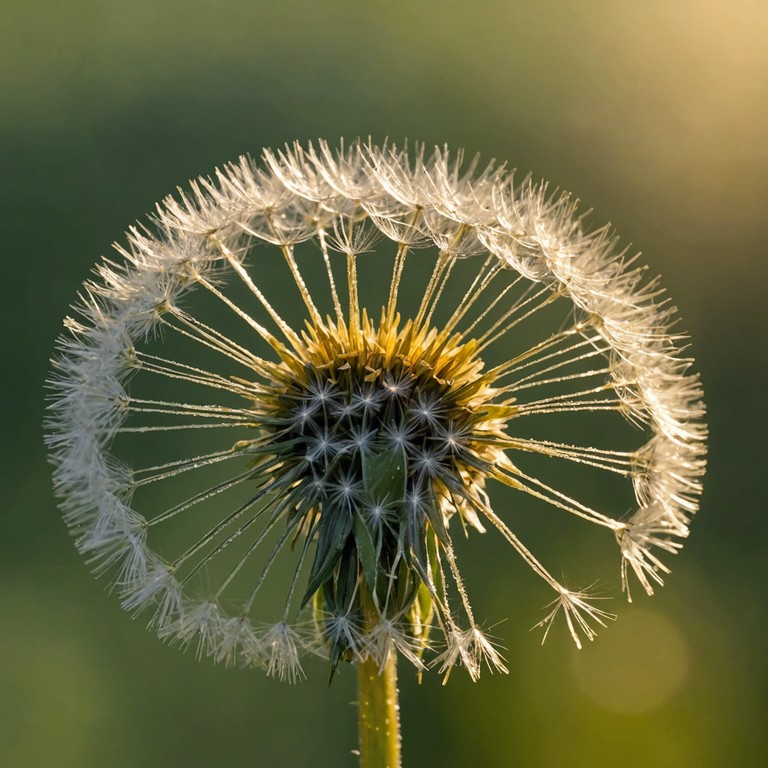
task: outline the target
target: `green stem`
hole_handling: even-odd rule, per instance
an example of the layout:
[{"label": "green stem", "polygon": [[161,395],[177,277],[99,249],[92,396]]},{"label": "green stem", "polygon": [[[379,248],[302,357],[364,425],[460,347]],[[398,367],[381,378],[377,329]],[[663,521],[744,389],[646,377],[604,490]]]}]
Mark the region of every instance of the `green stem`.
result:
[{"label": "green stem", "polygon": [[383,670],[380,674],[379,665],[375,660],[368,658],[358,663],[358,716],[360,768],[400,768],[400,731],[396,663],[396,655],[390,652]]}]

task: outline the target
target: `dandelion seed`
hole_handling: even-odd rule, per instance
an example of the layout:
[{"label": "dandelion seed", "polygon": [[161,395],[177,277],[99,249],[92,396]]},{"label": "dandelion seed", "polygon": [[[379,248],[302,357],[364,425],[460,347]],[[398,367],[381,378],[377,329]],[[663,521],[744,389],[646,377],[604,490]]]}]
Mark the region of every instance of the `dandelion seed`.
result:
[{"label": "dandelion seed", "polygon": [[464,630],[453,627],[448,633],[448,642],[447,649],[439,656],[435,658],[434,664],[439,666],[440,672],[445,674],[444,683],[448,680],[450,673],[455,666],[460,664],[465,667],[471,678],[476,681],[479,677],[484,662],[490,671],[497,671],[507,674],[508,670],[501,655],[488,638],[477,626]]},{"label": "dandelion seed", "polygon": [[533,628],[543,627],[545,631],[542,642],[544,642],[555,619],[559,614],[563,613],[571,636],[577,648],[581,649],[582,645],[580,635],[592,642],[597,633],[589,621],[605,627],[605,621],[616,619],[615,615],[597,608],[589,602],[600,598],[589,594],[587,590],[574,593],[562,587],[560,595],[551,602],[552,609],[546,617]]},{"label": "dandelion seed", "polygon": [[[150,610],[155,631],[222,662],[253,665],[292,683],[304,675],[299,656],[306,649],[329,656],[332,672],[341,662],[373,660],[382,670],[393,652],[421,670],[436,665],[447,676],[458,663],[475,679],[483,666],[506,672],[500,653],[477,626],[450,534],[495,528],[555,596],[540,626],[545,636],[560,615],[577,647],[613,616],[595,606],[588,590],[567,590],[516,535],[512,518],[494,510],[495,485],[520,492],[520,511],[534,502],[596,526],[596,536],[612,534],[618,544],[619,576],[628,598],[632,577],[650,594],[668,571],[666,556],[678,551],[698,506],[706,437],[701,389],[659,288],[621,251],[609,229],[586,233],[574,199],[529,181],[518,184],[503,167],[462,166],[461,155],[358,143],[336,151],[324,143],[264,153],[262,165],[244,158],[159,205],[148,228],[131,228],[117,262],[103,261],[67,320],[53,364],[47,440],[64,517],[97,572],[109,572],[127,610]],[[620,518],[573,495],[560,481],[564,465],[621,479],[634,497],[634,511]],[[626,437],[620,449],[579,436],[579,427],[612,419],[610,434]],[[419,300],[406,300],[418,284]]]},{"label": "dandelion seed", "polygon": [[378,664],[380,672],[382,672],[392,652],[405,659],[413,665],[417,670],[422,671],[427,668],[421,657],[425,649],[424,644],[415,640],[410,632],[406,628],[408,623],[395,619],[381,618],[365,637],[366,650]]},{"label": "dandelion seed", "polygon": [[285,623],[281,622],[268,630],[264,637],[263,644],[267,658],[267,674],[275,676],[281,680],[294,683],[305,676],[299,658],[299,649],[300,645],[299,636],[296,631]]}]

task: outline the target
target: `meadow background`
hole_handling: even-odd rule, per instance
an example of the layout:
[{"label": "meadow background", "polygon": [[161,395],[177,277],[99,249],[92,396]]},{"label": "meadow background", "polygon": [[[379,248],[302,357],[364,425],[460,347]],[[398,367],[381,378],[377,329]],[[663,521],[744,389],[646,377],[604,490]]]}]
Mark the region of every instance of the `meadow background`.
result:
[{"label": "meadow background", "polygon": [[[433,673],[420,685],[403,669],[402,700],[405,766],[556,768],[678,766],[710,768],[765,765],[768,676],[766,672],[766,445],[768,225],[768,6],[760,0],[606,0],[426,2],[135,0],[5,0],[0,9],[0,242],[2,246],[2,533],[0,537],[0,764],[14,767],[355,766],[354,675],[348,669],[328,688],[323,664],[309,662],[309,681],[290,688],[253,671],[225,670],[163,645],[107,595],[76,554],[55,505],[42,441],[43,383],[55,337],[82,280],[114,239],[178,185],[246,152],[295,140],[365,136],[419,139],[492,155],[581,196],[597,225],[609,220],[662,279],[690,331],[710,413],[711,455],[701,513],[664,589],[651,600],[613,601],[620,618],[580,654],[559,631],[542,649],[531,627],[546,596],[508,548],[490,535],[465,548],[481,615],[509,618],[495,630],[507,648],[510,676],[486,676],[476,685],[457,672],[445,688]],[[585,541],[577,544],[586,573],[593,554]],[[618,568],[601,575],[617,588]]]}]

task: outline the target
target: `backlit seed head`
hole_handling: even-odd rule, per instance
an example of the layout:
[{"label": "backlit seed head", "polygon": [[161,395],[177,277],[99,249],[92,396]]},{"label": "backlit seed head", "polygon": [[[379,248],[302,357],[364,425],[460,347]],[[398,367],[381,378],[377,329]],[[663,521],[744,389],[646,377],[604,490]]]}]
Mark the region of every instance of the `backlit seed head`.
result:
[{"label": "backlit seed head", "polygon": [[[159,205],[150,228],[131,228],[119,263],[103,262],[65,326],[48,383],[52,393],[47,438],[64,516],[98,573],[109,572],[127,610],[151,610],[150,624],[161,635],[220,661],[257,666],[292,683],[301,678],[304,651],[327,656],[333,673],[342,662],[399,654],[420,670],[436,664],[446,676],[459,663],[475,678],[483,665],[506,672],[501,655],[478,625],[459,568],[452,535],[495,528],[556,596],[541,626],[545,637],[560,614],[578,647],[613,615],[597,607],[589,590],[568,590],[540,563],[491,504],[502,485],[540,504],[612,532],[619,549],[621,585],[629,597],[632,574],[649,595],[669,570],[662,556],[677,552],[698,506],[706,432],[700,386],[669,327],[675,319],[657,284],[618,249],[608,229],[587,234],[572,198],[527,181],[517,185],[503,167],[462,166],[462,155],[359,144],[335,151],[323,143],[265,153],[263,165],[244,158]],[[574,470],[589,478],[575,487],[591,487],[599,476],[621,479],[635,509],[628,515],[600,509],[571,490]]]}]

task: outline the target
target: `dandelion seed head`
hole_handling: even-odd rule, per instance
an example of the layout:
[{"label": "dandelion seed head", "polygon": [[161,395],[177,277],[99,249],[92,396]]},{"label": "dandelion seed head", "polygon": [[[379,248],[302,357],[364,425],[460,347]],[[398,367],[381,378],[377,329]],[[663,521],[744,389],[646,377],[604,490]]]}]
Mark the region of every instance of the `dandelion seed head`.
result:
[{"label": "dandelion seed head", "polygon": [[[475,679],[483,667],[506,672],[501,654],[479,627],[459,568],[452,535],[494,528],[555,596],[539,626],[546,636],[559,618],[578,647],[614,616],[596,606],[592,591],[566,589],[516,535],[513,517],[493,507],[499,485],[519,494],[521,515],[529,501],[613,533],[618,549],[618,577],[628,598],[633,578],[650,595],[669,571],[668,556],[678,552],[698,508],[707,439],[701,386],[660,286],[620,246],[609,227],[589,232],[573,198],[527,178],[518,183],[507,168],[436,148],[315,143],[265,152],[260,162],[245,157],[160,203],[147,226],[135,226],[85,285],[58,342],[51,375],[47,439],[64,518],[96,572],[107,574],[127,611],[146,611],[157,634],[224,663],[255,666],[292,683],[303,677],[302,652],[326,655],[332,667],[373,657],[382,667],[394,652],[421,670],[435,665],[446,677],[459,664]],[[578,498],[559,482],[564,461],[577,470],[618,475],[633,498],[633,510],[621,519]],[[633,427],[601,434],[632,435],[621,448],[580,439],[578,427],[602,418]],[[403,287],[419,280],[418,300],[408,302]],[[362,287],[381,288],[379,301],[362,300]],[[291,289],[290,312],[277,299]],[[277,263],[286,277],[276,291]],[[549,438],[527,425],[547,425]]]}]

